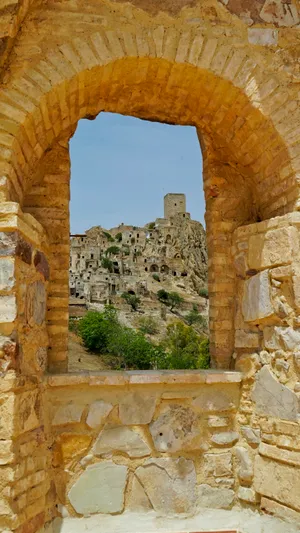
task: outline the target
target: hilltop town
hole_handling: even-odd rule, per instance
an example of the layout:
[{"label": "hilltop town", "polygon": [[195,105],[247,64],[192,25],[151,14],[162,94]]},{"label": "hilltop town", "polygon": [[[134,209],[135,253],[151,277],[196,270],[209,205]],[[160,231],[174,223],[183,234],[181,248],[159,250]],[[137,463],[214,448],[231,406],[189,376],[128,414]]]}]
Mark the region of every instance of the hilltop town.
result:
[{"label": "hilltop town", "polygon": [[207,307],[205,298],[201,298],[201,289],[205,290],[207,279],[207,255],[204,229],[200,222],[192,220],[186,210],[186,199],[184,194],[171,193],[164,196],[164,217],[149,223],[142,227],[131,226],[122,224],[108,231],[100,226],[93,227],[84,234],[71,236],[70,274],[70,297],[73,304],[84,303],[89,309],[109,303],[124,305],[121,295],[125,292],[142,297],[143,305],[152,308],[157,306],[157,291],[161,289],[178,292],[184,300],[184,307],[189,308],[193,304],[199,304],[202,310]]}]

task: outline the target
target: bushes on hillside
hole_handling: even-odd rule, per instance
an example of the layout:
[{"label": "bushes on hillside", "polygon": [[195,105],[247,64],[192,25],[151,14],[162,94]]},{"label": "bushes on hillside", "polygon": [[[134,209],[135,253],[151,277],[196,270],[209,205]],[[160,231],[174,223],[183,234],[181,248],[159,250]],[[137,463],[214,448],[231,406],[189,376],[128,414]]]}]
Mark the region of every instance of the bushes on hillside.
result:
[{"label": "bushes on hillside", "polygon": [[179,308],[183,302],[184,301],[182,297],[176,292],[167,292],[166,290],[162,289],[157,292],[157,297],[160,302],[170,307],[170,311],[174,311],[174,308]]},{"label": "bushes on hillside", "polygon": [[198,335],[191,326],[187,326],[178,320],[168,326],[165,338],[161,344],[156,344],[147,339],[142,330],[136,331],[121,324],[118,319],[116,309],[112,306],[105,306],[105,310],[101,313],[90,311],[80,321],[78,330],[86,347],[90,350],[102,356],[109,356],[111,366],[116,369],[192,369],[209,368],[209,340]]}]

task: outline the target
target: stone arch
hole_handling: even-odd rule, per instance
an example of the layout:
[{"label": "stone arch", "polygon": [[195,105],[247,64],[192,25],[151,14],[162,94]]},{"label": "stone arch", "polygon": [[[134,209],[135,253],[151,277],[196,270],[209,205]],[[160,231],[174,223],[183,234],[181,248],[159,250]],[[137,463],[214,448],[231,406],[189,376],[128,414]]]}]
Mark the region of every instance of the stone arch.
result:
[{"label": "stone arch", "polygon": [[165,273],[167,274],[169,273],[169,269],[168,265],[162,265],[160,269],[161,273]]},{"label": "stone arch", "polygon": [[[228,327],[228,321],[233,324],[235,281],[221,265],[231,265],[230,248],[233,231],[239,226],[289,212],[297,207],[298,189],[295,171],[299,163],[298,150],[294,148],[296,129],[286,122],[289,114],[282,105],[280,80],[274,73],[270,75],[260,63],[259,56],[249,61],[247,43],[240,51],[222,37],[212,39],[205,34],[197,35],[190,31],[171,34],[160,25],[145,33],[136,27],[128,31],[98,31],[85,38],[77,36],[71,41],[62,41],[40,58],[35,58],[14,80],[9,80],[1,94],[0,112],[4,119],[4,130],[0,140],[4,154],[2,192],[5,200],[19,202],[25,210],[43,224],[50,239],[51,271],[58,274],[68,257],[68,240],[69,164],[68,142],[80,118],[94,118],[100,111],[110,111],[167,123],[194,125],[197,129],[204,159],[204,183],[210,264],[209,281],[211,320],[211,352],[215,366],[228,367],[233,349],[234,329]],[[215,330],[212,317],[216,315],[220,297],[227,301],[223,331]],[[66,279],[50,280],[50,295],[54,303],[57,294],[64,295],[69,291],[56,289],[66,283]],[[52,359],[64,360],[65,343],[58,338],[58,352]],[[43,216],[44,209],[50,209],[55,220]],[[50,331],[58,331],[56,317],[50,325]],[[50,346],[56,343],[50,339]]]},{"label": "stone arch", "polygon": [[159,268],[157,264],[152,264],[150,267],[150,272],[157,273],[155,272],[159,272]]}]

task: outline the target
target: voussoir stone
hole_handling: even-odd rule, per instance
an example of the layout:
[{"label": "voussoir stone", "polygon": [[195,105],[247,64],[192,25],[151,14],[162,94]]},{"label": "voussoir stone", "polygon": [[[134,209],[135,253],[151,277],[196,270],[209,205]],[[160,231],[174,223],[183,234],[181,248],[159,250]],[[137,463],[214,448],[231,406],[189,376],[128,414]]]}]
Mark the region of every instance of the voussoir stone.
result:
[{"label": "voussoir stone", "polygon": [[113,405],[101,400],[97,400],[90,405],[86,421],[87,425],[91,428],[95,428],[101,425],[105,420],[113,408]]},{"label": "voussoir stone", "polygon": [[124,495],[127,478],[128,468],[123,465],[117,465],[109,461],[88,466],[71,488],[68,494],[70,502],[76,512],[85,516],[90,514],[99,513],[113,513],[122,512],[124,505]]},{"label": "voussoir stone", "polygon": [[150,454],[150,448],[137,432],[127,427],[121,426],[107,427],[101,432],[94,445],[93,452],[96,455],[101,455],[109,453],[118,452],[126,453],[130,457],[134,458],[139,457],[144,457]]},{"label": "voussoir stone", "polygon": [[234,499],[234,491],[230,489],[224,488],[215,488],[210,486],[206,484],[199,485],[198,491],[199,503],[200,507],[210,508],[215,509],[225,509],[229,508],[232,504]]},{"label": "voussoir stone", "polygon": [[182,406],[177,404],[167,405],[166,410],[154,421],[150,425],[150,430],[154,443],[155,448],[159,451],[164,452],[175,452],[184,448],[193,448],[199,446],[199,439],[200,433],[197,422],[198,418],[194,411],[191,408]]},{"label": "voussoir stone", "polygon": [[133,393],[125,395],[120,402],[119,407],[119,417],[122,424],[129,425],[147,424],[151,422],[155,410],[156,404],[156,395],[151,395],[144,393],[135,392]]},{"label": "voussoir stone", "polygon": [[252,394],[252,398],[255,403],[256,411],[260,414],[271,416],[287,420],[297,420],[298,416],[299,402],[297,395],[288,388],[277,381],[270,371],[268,366],[266,365],[256,374],[256,382]]},{"label": "voussoir stone", "polygon": [[149,459],[141,466],[136,470],[135,474],[142,485],[149,500],[155,511],[160,514],[165,515],[195,512],[197,499],[196,490],[196,473],[193,461],[182,457],[176,458],[165,457],[167,458],[153,458]]}]

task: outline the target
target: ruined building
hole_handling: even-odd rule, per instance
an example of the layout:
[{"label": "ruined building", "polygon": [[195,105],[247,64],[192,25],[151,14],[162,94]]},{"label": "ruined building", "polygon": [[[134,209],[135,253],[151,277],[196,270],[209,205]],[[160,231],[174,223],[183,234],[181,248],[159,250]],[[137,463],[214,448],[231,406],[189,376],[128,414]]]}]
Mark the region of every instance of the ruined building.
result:
[{"label": "ruined building", "polygon": [[[0,531],[19,533],[77,533],[84,530],[162,533],[171,530],[187,532],[237,530],[243,533],[299,533],[300,513],[300,430],[299,413],[300,377],[300,121],[299,0],[0,0],[0,10],[0,480]],[[209,324],[212,371],[66,374],[67,364],[70,241],[69,234],[70,162],[69,141],[80,119],[92,119],[104,110],[159,122],[196,128],[203,157],[203,181],[206,203],[206,235],[208,255]]]},{"label": "ruined building", "polygon": [[[163,286],[196,297],[199,293],[199,289],[205,285],[207,280],[207,258],[205,234],[201,223],[190,219],[190,214],[186,212],[186,202],[184,194],[167,194],[164,199],[164,217],[142,227],[121,225],[108,231],[100,227],[93,227],[84,234],[71,236],[70,267],[70,296],[83,299],[88,303],[108,303],[115,296],[127,291],[145,295],[156,291]],[[155,277],[160,284],[152,282]],[[108,267],[104,260],[109,260]]]}]

